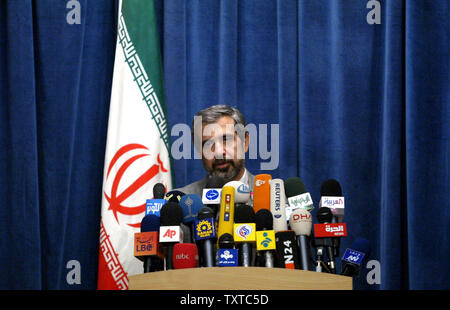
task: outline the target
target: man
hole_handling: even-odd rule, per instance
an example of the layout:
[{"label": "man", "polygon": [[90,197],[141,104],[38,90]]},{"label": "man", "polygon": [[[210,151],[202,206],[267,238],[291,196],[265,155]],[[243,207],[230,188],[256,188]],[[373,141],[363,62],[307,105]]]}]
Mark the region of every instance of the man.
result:
[{"label": "man", "polygon": [[196,115],[192,123],[192,136],[195,148],[201,155],[202,163],[207,173],[206,177],[193,183],[189,184],[178,190],[186,194],[197,194],[202,197],[202,192],[206,185],[209,177],[218,176],[224,179],[225,183],[235,180],[240,181],[249,186],[251,193],[253,190],[254,176],[245,167],[245,154],[248,150],[249,146],[249,134],[245,130],[246,122],[242,113],[236,108],[226,105],[215,105],[200,111]]}]

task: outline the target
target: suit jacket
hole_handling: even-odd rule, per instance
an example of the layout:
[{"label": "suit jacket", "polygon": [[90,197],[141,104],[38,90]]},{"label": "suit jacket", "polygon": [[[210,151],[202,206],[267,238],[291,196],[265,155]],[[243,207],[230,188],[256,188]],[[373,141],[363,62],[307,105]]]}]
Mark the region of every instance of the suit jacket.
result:
[{"label": "suit jacket", "polygon": [[[186,194],[196,194],[202,197],[204,187],[205,187],[207,180],[206,176],[205,178],[187,185],[181,188],[175,190],[178,190]],[[250,189],[250,192],[253,192],[254,182],[254,175],[252,174],[247,170],[248,180],[248,185]]]}]

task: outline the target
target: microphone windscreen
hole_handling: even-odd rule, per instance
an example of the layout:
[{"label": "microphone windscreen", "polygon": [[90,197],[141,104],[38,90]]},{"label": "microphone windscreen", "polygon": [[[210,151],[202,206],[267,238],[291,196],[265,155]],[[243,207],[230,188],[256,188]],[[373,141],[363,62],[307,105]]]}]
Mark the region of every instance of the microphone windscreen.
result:
[{"label": "microphone windscreen", "polygon": [[292,197],[306,193],[306,189],[304,184],[300,178],[296,177],[292,177],[285,180],[284,185],[285,189],[285,193],[288,198]]},{"label": "microphone windscreen", "polygon": [[224,233],[219,237],[218,242],[219,248],[223,249],[232,248],[234,247],[234,239],[232,235],[228,233]]},{"label": "microphone windscreen", "polygon": [[255,223],[255,213],[252,207],[249,206],[244,204],[245,205],[241,204],[235,206],[234,221],[236,223]]},{"label": "microphone windscreen", "polygon": [[286,199],[284,187],[284,181],[281,179],[272,179],[270,182],[270,210],[273,216],[273,225],[275,232],[287,230],[287,220],[286,211],[285,207],[287,202]]},{"label": "microphone windscreen", "polygon": [[199,259],[197,245],[192,243],[179,243],[174,245],[173,252],[173,263],[174,269],[194,268],[198,267],[198,263]]},{"label": "microphone windscreen", "polygon": [[338,181],[334,179],[328,179],[322,184],[321,189],[321,196],[334,196],[332,197],[339,196],[337,197],[342,196],[342,190],[340,185]]},{"label": "microphone windscreen", "polygon": [[269,182],[273,177],[269,174],[259,174],[255,175],[254,182],[253,203],[253,207],[256,213],[261,209],[265,209],[270,210],[270,186]]},{"label": "microphone windscreen", "polygon": [[215,213],[213,209],[209,207],[205,206],[199,210],[197,216],[198,219],[200,220],[209,218],[213,218],[215,217]]},{"label": "microphone windscreen", "polygon": [[171,202],[175,202],[179,203],[180,199],[186,194],[182,192],[177,190],[172,190],[174,191],[170,191],[167,193],[166,194],[164,198],[168,201]]},{"label": "microphone windscreen", "polygon": [[183,211],[181,207],[178,203],[169,201],[163,205],[160,211],[160,225],[163,226],[179,226],[183,219]]},{"label": "microphone windscreen", "polygon": [[215,175],[208,177],[205,187],[206,188],[221,188],[223,187],[225,183],[225,179],[219,176]]},{"label": "microphone windscreen", "polygon": [[140,226],[141,232],[159,231],[160,225],[160,218],[157,216],[153,214],[149,214],[145,216],[144,216],[141,222],[141,228]]},{"label": "microphone windscreen", "polygon": [[223,186],[230,186],[234,188],[235,190],[235,203],[246,203],[249,201],[250,197],[250,191],[249,186],[239,181],[231,181],[227,183]]},{"label": "microphone windscreen", "polygon": [[272,230],[273,228],[273,216],[271,212],[269,210],[265,209],[260,209],[260,210],[256,212],[255,217],[256,229],[257,231],[268,230]]},{"label": "microphone windscreen", "polygon": [[306,210],[302,208],[298,208],[294,210],[290,216],[289,222],[292,229],[295,231],[296,235],[299,235],[310,236],[312,227],[312,217],[310,213]]},{"label": "microphone windscreen", "polygon": [[317,218],[320,224],[321,223],[331,223],[333,215],[329,207],[322,207],[318,209],[317,214]]},{"label": "microphone windscreen", "polygon": [[182,236],[183,240],[182,243],[191,243],[193,239],[192,240],[191,228],[182,223],[179,224],[181,225],[179,225],[182,232]]},{"label": "microphone windscreen", "polygon": [[182,196],[180,201],[179,203],[183,211],[183,222],[186,223],[190,223],[194,221],[194,220],[197,216],[198,212],[203,206],[202,200],[200,196],[196,194],[189,194]]},{"label": "microphone windscreen", "polygon": [[164,185],[161,183],[156,183],[153,188],[153,198],[156,199],[164,199],[165,191],[166,190]]}]

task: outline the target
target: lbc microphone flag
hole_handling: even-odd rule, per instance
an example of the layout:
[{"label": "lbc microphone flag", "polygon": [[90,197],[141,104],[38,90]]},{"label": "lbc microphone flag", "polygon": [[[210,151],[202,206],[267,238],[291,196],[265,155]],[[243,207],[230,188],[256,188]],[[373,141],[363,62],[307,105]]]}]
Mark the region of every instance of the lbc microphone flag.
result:
[{"label": "lbc microphone flag", "polygon": [[169,152],[169,139],[164,98],[161,58],[154,5],[153,1],[143,0],[119,1],[116,50],[113,77],[103,180],[99,249],[98,289],[128,289],[128,276],[143,272],[143,263],[134,256],[133,242],[135,233],[140,231],[140,223],[145,214],[146,200],[153,197],[153,186],[157,183],[163,183],[168,191],[172,189]]}]

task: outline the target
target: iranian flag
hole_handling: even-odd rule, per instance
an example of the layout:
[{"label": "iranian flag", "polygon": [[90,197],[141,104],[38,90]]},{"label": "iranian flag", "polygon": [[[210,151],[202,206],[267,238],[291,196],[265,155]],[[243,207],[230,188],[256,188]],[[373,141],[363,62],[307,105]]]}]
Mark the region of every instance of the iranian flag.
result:
[{"label": "iranian flag", "polygon": [[143,263],[134,257],[133,246],[134,234],[140,231],[140,223],[145,214],[146,200],[153,198],[153,186],[157,183],[163,183],[168,191],[172,189],[169,153],[169,133],[164,98],[161,58],[154,5],[153,1],[143,0],[119,1],[117,38],[105,160],[103,182],[99,250],[98,289],[128,289],[128,277],[135,274],[143,273]]}]

